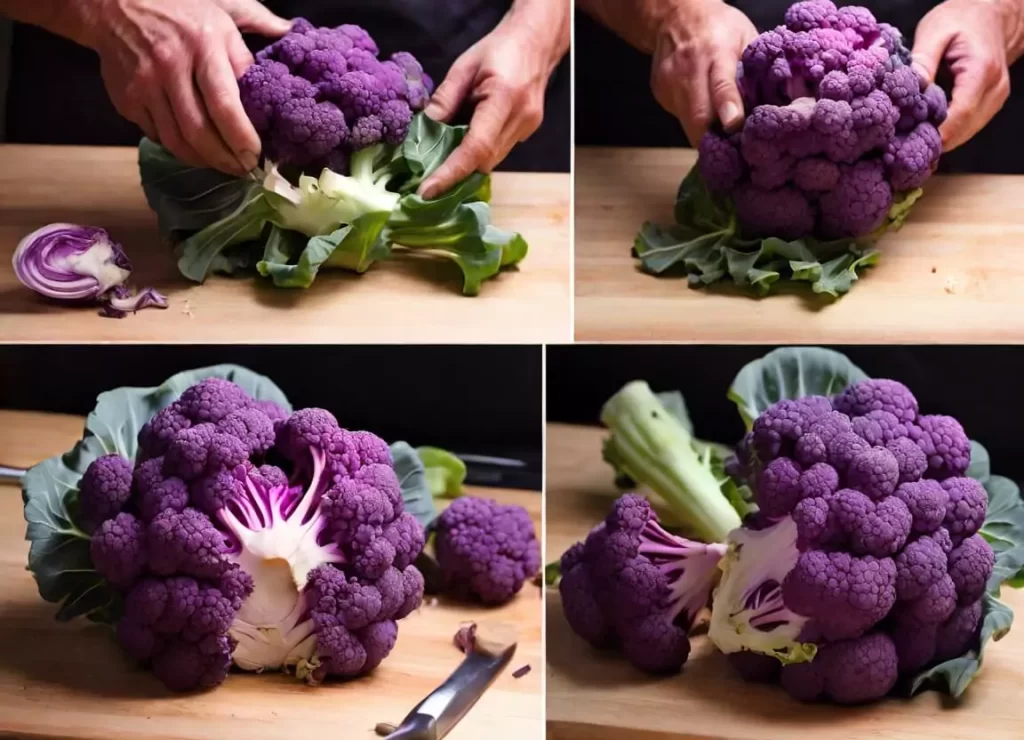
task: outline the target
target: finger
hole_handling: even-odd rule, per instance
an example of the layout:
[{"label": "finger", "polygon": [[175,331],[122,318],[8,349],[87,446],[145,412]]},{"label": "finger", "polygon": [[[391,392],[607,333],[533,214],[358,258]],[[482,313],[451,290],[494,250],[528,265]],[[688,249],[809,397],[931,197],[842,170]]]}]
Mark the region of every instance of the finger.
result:
[{"label": "finger", "polygon": [[259,34],[268,37],[275,38],[288,33],[292,25],[290,21],[276,15],[259,2],[255,0],[220,0],[220,6],[229,14],[236,25],[243,32]]},{"label": "finger", "polygon": [[175,120],[169,100],[164,92],[161,90],[154,93],[147,107],[148,114],[152,120],[155,128],[156,140],[180,160],[195,167],[205,167],[206,163],[192,147],[183,138]]},{"label": "finger", "polygon": [[926,83],[933,83],[939,67],[947,49],[957,33],[956,29],[941,23],[932,23],[927,16],[919,25],[915,34],[914,47],[912,51],[912,64],[916,71],[925,79]]},{"label": "finger", "polygon": [[233,154],[234,158],[247,173],[258,166],[258,157],[260,150],[260,140],[241,103],[238,84],[228,57],[224,54],[214,51],[198,61],[196,79],[205,106],[220,136]]},{"label": "finger", "polygon": [[712,108],[717,114],[718,119],[726,131],[734,131],[742,124],[744,116],[742,101],[736,81],[736,60],[725,50],[711,62],[709,74],[709,88]]},{"label": "finger", "polygon": [[979,131],[1002,106],[1005,99],[1000,92],[1000,87],[986,84],[985,76],[978,65],[973,63],[961,71],[955,77],[947,119],[940,127],[944,151],[951,151],[965,143]]},{"label": "finger", "polygon": [[224,172],[242,175],[245,171],[212,124],[203,103],[199,98],[191,69],[177,69],[168,79],[167,93],[178,129],[183,139],[193,148],[206,164]]},{"label": "finger", "polygon": [[441,84],[433,94],[424,112],[430,118],[438,121],[447,122],[454,116],[472,88],[479,68],[474,58],[463,56],[454,64]]},{"label": "finger", "polygon": [[158,135],[156,127],[151,117],[147,111],[143,109],[132,119],[139,127],[143,132],[146,137],[153,141],[158,141]]},{"label": "finger", "polygon": [[465,138],[452,154],[419,188],[419,194],[426,199],[431,199],[446,192],[453,186],[476,171],[489,172],[512,146],[501,141],[510,119],[512,110],[510,95],[494,95],[481,102],[474,114]]},{"label": "finger", "polygon": [[230,63],[236,79],[240,78],[249,67],[253,64],[254,60],[253,55],[245,44],[240,34],[236,33],[229,33],[227,37],[226,49]]}]

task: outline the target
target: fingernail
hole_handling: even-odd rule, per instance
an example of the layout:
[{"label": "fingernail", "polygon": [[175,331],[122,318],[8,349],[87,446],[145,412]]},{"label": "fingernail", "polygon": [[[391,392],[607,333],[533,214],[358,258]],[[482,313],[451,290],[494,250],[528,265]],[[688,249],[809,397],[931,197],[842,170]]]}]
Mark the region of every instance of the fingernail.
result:
[{"label": "fingernail", "polygon": [[730,101],[723,105],[720,111],[720,117],[723,127],[730,128],[736,124],[741,112],[738,106],[734,102]]},{"label": "fingernail", "polygon": [[257,168],[259,163],[259,156],[255,153],[247,150],[242,152],[239,158],[241,164],[245,172],[249,172]]},{"label": "fingernail", "polygon": [[930,76],[928,72],[924,67],[924,66],[917,62],[912,62],[911,67],[919,77],[927,83],[931,82]]},{"label": "fingernail", "polygon": [[437,120],[441,114],[439,106],[431,102],[427,106],[424,110],[424,115],[432,119]]},{"label": "fingernail", "polygon": [[418,195],[425,200],[431,200],[436,195],[437,187],[432,183],[425,183],[418,189]]}]

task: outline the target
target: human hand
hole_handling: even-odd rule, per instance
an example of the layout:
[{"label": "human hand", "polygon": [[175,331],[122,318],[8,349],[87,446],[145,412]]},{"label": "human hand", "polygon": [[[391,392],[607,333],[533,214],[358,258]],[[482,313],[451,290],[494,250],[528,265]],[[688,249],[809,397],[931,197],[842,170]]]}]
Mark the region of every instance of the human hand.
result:
[{"label": "human hand", "polygon": [[457,149],[420,187],[419,194],[427,200],[440,195],[475,171],[488,173],[504,159],[515,145],[531,136],[541,126],[546,87],[552,73],[568,49],[570,3],[542,1],[517,3],[495,29],[460,56],[434,94],[424,114],[438,121],[449,121],[467,98],[476,105],[467,134]]},{"label": "human hand", "polygon": [[178,158],[195,166],[211,166],[228,173],[243,174],[257,166],[261,143],[241,104],[237,80],[254,59],[242,40],[240,30],[277,38],[289,30],[290,22],[277,17],[256,0],[100,0],[92,3],[71,3],[82,16],[77,40],[99,53],[104,84],[119,114],[137,124],[147,136],[159,142]]},{"label": "human hand", "polygon": [[716,117],[727,130],[735,130],[744,120],[743,104],[736,81],[737,66],[745,48],[757,35],[757,30],[745,14],[719,0],[682,0],[660,22],[653,54],[651,85],[654,95],[660,105],[679,119],[692,146],[697,147],[702,136]]},{"label": "human hand", "polygon": [[940,128],[944,150],[950,151],[965,143],[986,125],[1005,103],[1010,93],[1009,67],[1024,51],[1024,8],[1019,0],[946,0],[924,16],[917,27],[913,52],[914,65],[929,83],[934,81],[940,62],[945,61],[955,78],[947,118]]}]

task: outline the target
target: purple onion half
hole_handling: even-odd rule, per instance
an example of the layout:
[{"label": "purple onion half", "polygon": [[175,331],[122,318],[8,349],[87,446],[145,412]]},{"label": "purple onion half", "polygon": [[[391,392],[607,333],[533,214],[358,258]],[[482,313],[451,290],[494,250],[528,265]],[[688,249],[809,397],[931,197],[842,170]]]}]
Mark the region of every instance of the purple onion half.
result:
[{"label": "purple onion half", "polygon": [[48,298],[72,302],[96,302],[102,306],[102,315],[119,318],[145,307],[167,308],[167,298],[149,287],[134,296],[124,284],[131,275],[131,263],[121,245],[113,241],[104,229],[56,222],[38,229],[21,240],[14,253],[13,265],[16,276],[27,287]]}]

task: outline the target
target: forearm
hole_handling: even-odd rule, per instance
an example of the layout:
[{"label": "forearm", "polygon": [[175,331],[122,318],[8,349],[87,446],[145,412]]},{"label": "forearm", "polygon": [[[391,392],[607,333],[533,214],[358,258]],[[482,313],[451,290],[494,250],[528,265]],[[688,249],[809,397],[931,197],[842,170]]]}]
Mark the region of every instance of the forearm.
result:
[{"label": "forearm", "polygon": [[37,26],[58,35],[63,36],[79,43],[84,43],[83,25],[80,21],[82,6],[94,5],[97,0],[0,0],[0,14],[18,22]]},{"label": "forearm", "polygon": [[[666,19],[678,13],[690,0],[577,0],[578,7],[621,37],[631,45],[648,54],[653,53],[656,46],[658,31]],[[718,0],[695,0],[699,2],[718,2]]]},{"label": "forearm", "polygon": [[569,50],[571,35],[571,7],[570,0],[514,0],[508,17],[524,23],[534,30],[544,47],[551,50],[553,64],[558,62]]}]

